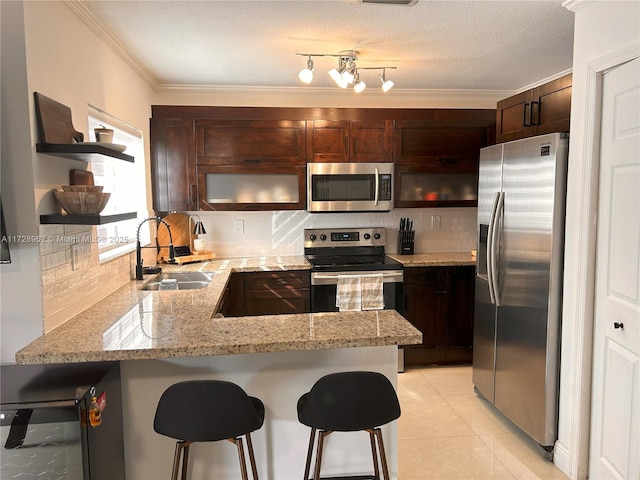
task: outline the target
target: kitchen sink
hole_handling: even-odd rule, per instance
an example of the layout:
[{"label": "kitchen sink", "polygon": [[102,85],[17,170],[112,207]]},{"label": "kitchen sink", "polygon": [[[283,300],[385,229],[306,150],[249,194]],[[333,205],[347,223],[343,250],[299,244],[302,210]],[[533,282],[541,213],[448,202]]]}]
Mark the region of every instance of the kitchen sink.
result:
[{"label": "kitchen sink", "polygon": [[140,288],[143,290],[177,290],[200,289],[208,286],[213,276],[213,273],[195,272],[180,272],[178,273],[163,273],[153,279]]}]

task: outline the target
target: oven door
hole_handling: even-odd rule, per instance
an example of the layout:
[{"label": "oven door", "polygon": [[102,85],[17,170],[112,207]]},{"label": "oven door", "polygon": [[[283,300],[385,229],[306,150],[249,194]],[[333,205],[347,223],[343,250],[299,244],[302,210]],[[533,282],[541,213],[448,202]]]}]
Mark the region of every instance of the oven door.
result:
[{"label": "oven door", "polygon": [[370,211],[390,211],[393,207],[392,180],[393,164],[389,163],[308,163],[307,168],[307,210],[313,212]]},{"label": "oven door", "polygon": [[383,274],[383,289],[384,305],[385,309],[394,309],[403,315],[403,270],[385,270],[383,271],[334,272],[311,272],[310,305],[312,312],[331,312],[338,311],[336,304],[336,297],[338,278],[339,275],[360,275]]}]

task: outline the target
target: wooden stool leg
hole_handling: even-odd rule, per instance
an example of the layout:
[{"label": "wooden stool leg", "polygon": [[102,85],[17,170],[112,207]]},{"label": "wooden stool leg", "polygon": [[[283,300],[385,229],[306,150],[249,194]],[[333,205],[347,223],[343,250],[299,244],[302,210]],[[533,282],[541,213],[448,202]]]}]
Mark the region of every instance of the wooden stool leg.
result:
[{"label": "wooden stool leg", "polygon": [[253,480],[259,480],[257,470],[253,448],[250,432],[246,434],[247,445],[247,449],[249,453],[249,456],[252,473]]},{"label": "wooden stool leg", "polygon": [[228,439],[237,445],[239,459],[241,471],[242,480],[248,480],[248,475],[247,471],[243,445],[242,438],[235,439]]},{"label": "wooden stool leg", "polygon": [[171,480],[178,480],[178,474],[182,452],[184,442],[178,441],[176,444],[175,448],[173,466]]},{"label": "wooden stool leg", "polygon": [[378,439],[378,445],[380,453],[380,457],[382,465],[384,478],[386,480],[390,480],[389,474],[384,447],[382,433],[380,428],[375,428],[375,432]]},{"label": "wooden stool leg", "polygon": [[312,457],[315,438],[316,430],[315,428],[312,428],[311,431],[306,462],[304,475],[303,480],[309,480],[310,466]]},{"label": "wooden stool leg", "polygon": [[316,463],[315,467],[314,480],[320,480],[320,475],[322,456],[323,449],[324,443],[324,439],[330,432],[320,431],[318,441],[318,445],[316,455]]},{"label": "wooden stool leg", "polygon": [[182,469],[181,480],[187,480],[188,461],[189,453],[189,448],[192,442],[190,441],[186,441],[188,442],[184,442],[183,451]]},{"label": "wooden stool leg", "polygon": [[377,450],[374,430],[368,429],[366,431],[369,433],[371,446],[373,464],[374,468],[374,474],[376,479],[379,480],[380,476],[379,466],[377,454]]}]

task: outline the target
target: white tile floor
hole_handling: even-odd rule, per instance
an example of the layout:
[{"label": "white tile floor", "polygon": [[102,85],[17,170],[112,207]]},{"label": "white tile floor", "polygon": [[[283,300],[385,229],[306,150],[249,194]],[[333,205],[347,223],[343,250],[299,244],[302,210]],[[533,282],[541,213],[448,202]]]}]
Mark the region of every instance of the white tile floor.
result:
[{"label": "white tile floor", "polygon": [[469,479],[479,480],[502,479],[535,480],[567,480],[566,476],[551,462],[544,459],[535,443],[516,428],[486,401],[475,395],[472,383],[472,369],[468,366],[409,368],[398,376],[398,390],[402,411],[398,426],[399,446],[399,480],[425,480],[429,479],[446,480]]}]

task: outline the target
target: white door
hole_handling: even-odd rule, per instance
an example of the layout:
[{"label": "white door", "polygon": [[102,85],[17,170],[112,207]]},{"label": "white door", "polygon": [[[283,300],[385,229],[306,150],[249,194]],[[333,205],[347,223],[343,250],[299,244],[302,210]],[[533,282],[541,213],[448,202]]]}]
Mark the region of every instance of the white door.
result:
[{"label": "white door", "polygon": [[593,374],[593,392],[589,479],[640,479],[640,227],[640,58],[606,72],[603,78],[603,91],[600,166],[600,183],[598,211]]}]

